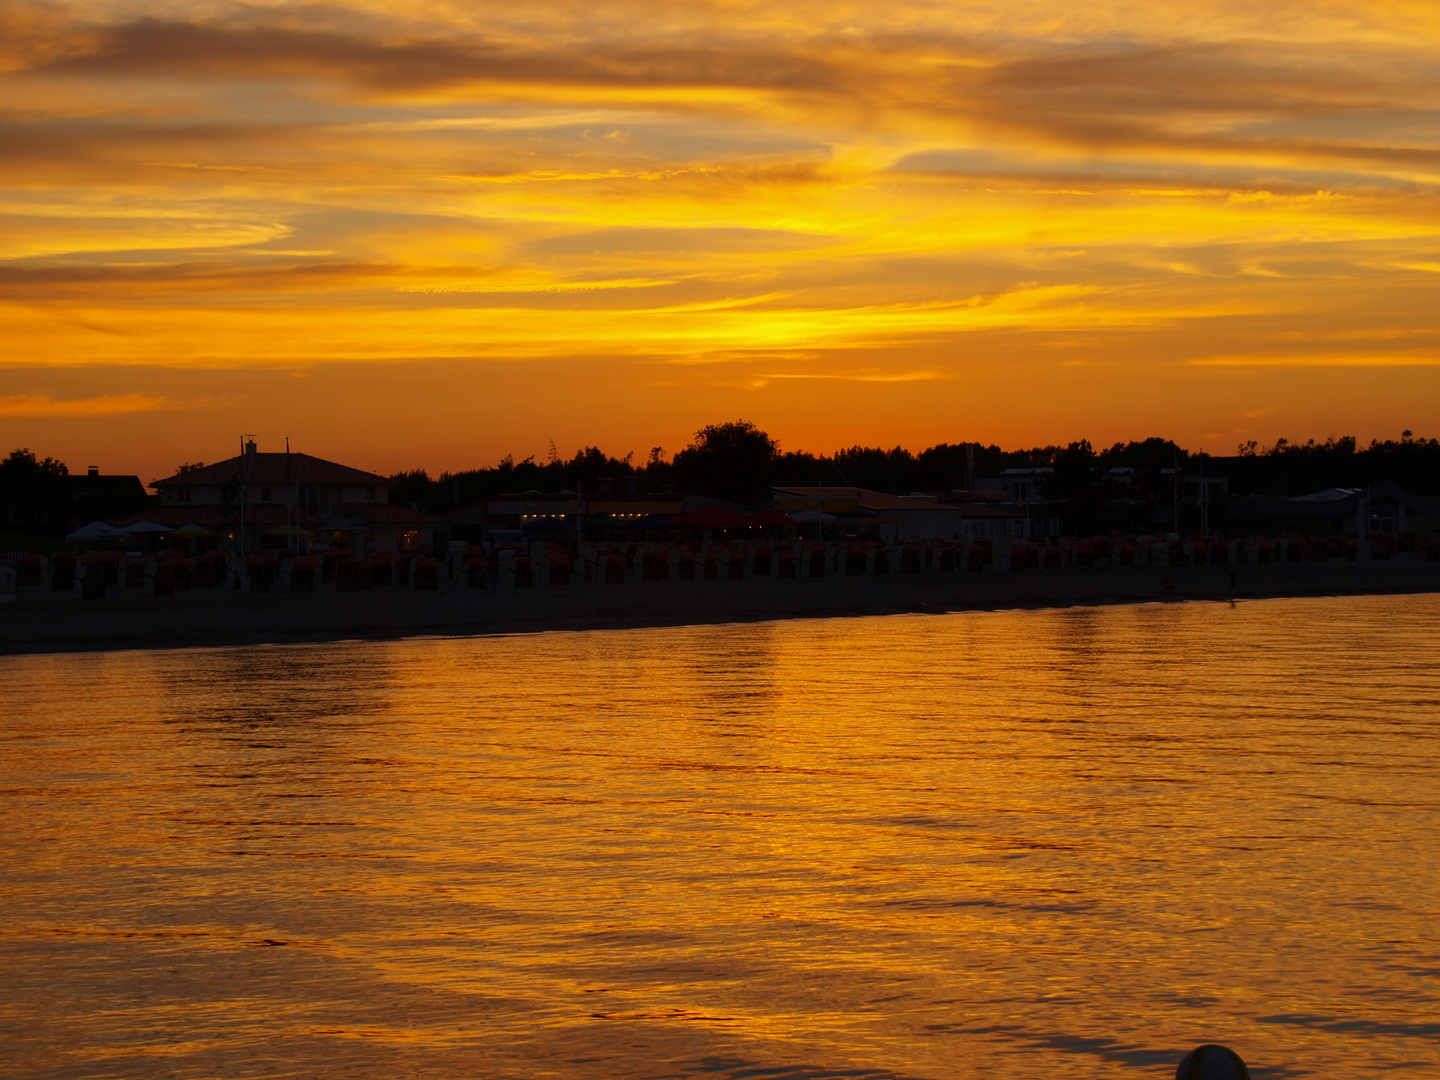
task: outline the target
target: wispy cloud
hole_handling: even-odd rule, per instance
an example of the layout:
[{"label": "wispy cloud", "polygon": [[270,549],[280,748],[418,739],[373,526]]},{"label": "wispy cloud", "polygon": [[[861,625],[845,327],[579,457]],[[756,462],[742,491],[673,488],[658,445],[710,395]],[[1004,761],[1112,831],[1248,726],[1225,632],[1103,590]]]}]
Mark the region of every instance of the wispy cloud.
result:
[{"label": "wispy cloud", "polygon": [[836,370],[832,371],[788,372],[771,372],[755,376],[743,384],[752,389],[762,389],[775,381],[796,380],[806,380],[849,383],[907,383],[940,381],[954,378],[945,372],[929,370],[923,371]]},{"label": "wispy cloud", "polygon": [[[1390,354],[1345,354],[1277,356],[1210,357],[1187,361],[1190,366],[1208,367],[1386,368],[1423,367],[1440,367],[1440,354],[1409,354],[1401,352]],[[1246,413],[1247,416],[1259,416],[1265,413]]]},{"label": "wispy cloud", "polygon": [[0,396],[0,416],[18,418],[88,418],[170,410],[180,407],[163,396],[150,396],[138,393],[71,399],[58,399],[45,395],[26,395]]},{"label": "wispy cloud", "polygon": [[279,294],[372,283],[404,274],[404,267],[323,262],[261,266],[222,262],[116,264],[112,263],[58,263],[29,260],[0,263],[0,298],[54,301],[70,297],[106,299],[172,297],[181,295],[254,293]]}]

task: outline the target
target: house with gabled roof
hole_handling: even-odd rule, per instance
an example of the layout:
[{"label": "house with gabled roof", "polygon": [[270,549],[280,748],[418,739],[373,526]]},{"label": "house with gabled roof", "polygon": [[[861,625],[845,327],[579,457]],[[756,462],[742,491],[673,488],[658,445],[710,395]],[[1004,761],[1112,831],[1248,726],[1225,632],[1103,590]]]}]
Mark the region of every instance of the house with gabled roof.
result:
[{"label": "house with gabled roof", "polygon": [[115,522],[118,528],[144,521],[177,528],[194,524],[216,532],[218,545],[251,552],[274,547],[293,547],[295,539],[309,532],[308,541],[317,547],[363,551],[393,551],[413,547],[433,549],[436,528],[444,524],[441,518],[389,502],[391,481],[384,476],[297,452],[259,452],[255,442],[248,442],[242,455],[206,466],[190,466],[175,475],[150,483],[160,498],[160,505]]}]

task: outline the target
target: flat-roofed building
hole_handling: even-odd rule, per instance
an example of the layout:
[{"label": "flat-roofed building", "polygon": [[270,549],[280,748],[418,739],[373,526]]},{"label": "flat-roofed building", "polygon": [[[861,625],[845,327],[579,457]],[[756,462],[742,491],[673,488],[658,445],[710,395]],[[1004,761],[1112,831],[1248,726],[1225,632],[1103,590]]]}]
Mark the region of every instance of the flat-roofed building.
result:
[{"label": "flat-roofed building", "polygon": [[977,491],[1000,491],[1006,501],[1021,504],[1030,504],[1042,502],[1044,485],[1053,472],[1052,467],[1022,467],[1006,469],[994,476],[976,478],[974,485]]},{"label": "flat-roofed building", "polygon": [[1029,534],[1028,520],[1023,510],[994,503],[953,504],[931,495],[894,495],[856,487],[775,487],[772,494],[773,509],[790,514],[819,511],[864,534],[891,540],[962,539],[974,537],[1019,538]]},{"label": "flat-roofed building", "polygon": [[1430,532],[1440,527],[1440,498],[1412,495],[1393,482],[1384,481],[1364,487],[1333,487],[1291,498],[1269,498],[1262,496],[1232,499],[1226,507],[1227,517],[1235,528],[1275,532],[1290,529],[1304,533],[1347,534],[1363,537],[1378,533]]},{"label": "flat-roofed building", "polygon": [[626,522],[667,517],[680,513],[686,508],[683,494],[616,492],[610,489],[591,495],[577,495],[574,491],[506,493],[484,498],[446,512],[444,518],[454,539],[479,543],[489,538],[490,533],[519,531],[534,539],[570,540],[577,530],[576,514],[580,514],[585,528],[625,528]]}]

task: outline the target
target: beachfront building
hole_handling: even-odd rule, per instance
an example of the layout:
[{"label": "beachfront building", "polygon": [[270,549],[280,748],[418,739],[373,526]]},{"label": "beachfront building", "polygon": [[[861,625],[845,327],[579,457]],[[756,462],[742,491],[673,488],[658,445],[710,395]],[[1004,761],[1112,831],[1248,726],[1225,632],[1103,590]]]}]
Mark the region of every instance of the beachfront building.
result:
[{"label": "beachfront building", "polygon": [[84,474],[72,474],[66,477],[66,491],[70,501],[67,531],[72,531],[96,520],[106,520],[138,511],[148,505],[151,500],[138,476],[129,474],[102,474],[98,466],[91,465]]},{"label": "beachfront building", "polygon": [[669,493],[640,493],[632,490],[616,492],[614,484],[602,482],[597,493],[581,495],[569,490],[552,493],[533,491],[497,495],[458,507],[445,513],[444,518],[453,539],[479,543],[491,539],[493,534],[563,542],[573,542],[577,529],[577,513],[581,518],[586,534],[604,535],[605,530],[625,529],[629,524],[668,518],[687,509],[685,496]]},{"label": "beachfront building", "polygon": [[1409,532],[1432,532],[1440,528],[1440,498],[1412,495],[1393,482],[1384,481],[1364,487],[1333,487],[1304,495],[1287,498],[1256,496],[1233,499],[1226,505],[1227,518],[1235,530],[1268,533],[1293,531],[1305,534],[1331,535],[1344,534],[1363,538],[1375,534],[1403,534]]},{"label": "beachfront building", "polygon": [[976,492],[997,491],[1002,493],[1005,501],[1023,505],[1038,503],[1043,501],[1044,485],[1053,473],[1053,468],[1047,467],[1008,468],[994,476],[976,478],[974,482]]},{"label": "beachfront building", "polygon": [[956,504],[960,525],[957,539],[984,539],[1018,541],[1030,536],[1030,523],[1027,511],[1015,506],[982,501],[970,503]]},{"label": "beachfront building", "polygon": [[985,537],[1022,538],[1029,534],[1029,522],[1023,509],[991,503],[956,504],[942,501],[938,496],[921,494],[894,495],[856,487],[816,487],[775,487],[772,493],[772,508],[791,515],[819,512],[832,517],[848,532],[861,536],[896,541]]},{"label": "beachfront building", "polygon": [[215,533],[216,546],[249,552],[304,545],[361,552],[433,548],[442,519],[389,501],[390,481],[387,477],[301,453],[263,453],[250,441],[242,455],[212,465],[191,467],[150,485],[159,494],[160,505],[115,522],[121,528],[143,521],[174,528],[192,524]]}]

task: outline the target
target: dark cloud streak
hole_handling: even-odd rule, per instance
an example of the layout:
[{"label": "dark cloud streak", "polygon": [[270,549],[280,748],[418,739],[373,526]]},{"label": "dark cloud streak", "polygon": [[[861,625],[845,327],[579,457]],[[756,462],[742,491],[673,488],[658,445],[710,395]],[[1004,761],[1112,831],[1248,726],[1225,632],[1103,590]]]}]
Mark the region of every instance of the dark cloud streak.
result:
[{"label": "dark cloud streak", "polygon": [[[57,44],[53,30],[31,73],[109,78],[137,76],[198,80],[250,79],[319,80],[380,98],[500,87],[522,97],[541,88],[567,88],[581,99],[587,90],[633,90],[650,106],[675,111],[743,111],[746,107],[718,92],[714,102],[666,96],[665,91],[687,88],[754,92],[862,127],[909,121],[981,133],[1001,142],[1035,142],[1114,154],[1129,149],[1282,156],[1321,163],[1352,161],[1368,166],[1431,167],[1440,147],[1378,138],[1355,142],[1284,130],[1299,124],[1353,116],[1402,117],[1440,107],[1440,81],[1428,59],[1404,53],[1356,50],[1342,57],[1315,47],[1251,42],[1069,47],[1033,43],[1025,56],[961,39],[874,38],[863,48],[820,35],[777,47],[738,37],[701,45],[686,41],[637,47],[627,42],[520,44],[481,40],[373,40],[333,30],[143,20],[74,34],[68,44]],[[934,62],[916,65],[922,53]]]},{"label": "dark cloud streak", "polygon": [[244,265],[233,262],[191,262],[142,265],[113,265],[0,262],[0,299],[39,301],[100,297],[162,300],[173,295],[292,292],[369,285],[406,274],[408,268],[376,263],[318,262],[298,265]]},{"label": "dark cloud streak", "polygon": [[831,66],[789,52],[758,53],[718,48],[569,48],[562,46],[533,50],[478,41],[457,44],[428,40],[383,43],[332,32],[270,27],[235,27],[143,20],[96,33],[88,52],[49,62],[38,70],[70,74],[119,75],[162,75],[189,78],[337,78],[377,90],[400,92],[441,89],[479,82],[549,83],[580,86],[750,86],[759,88],[840,91],[842,86]]}]

